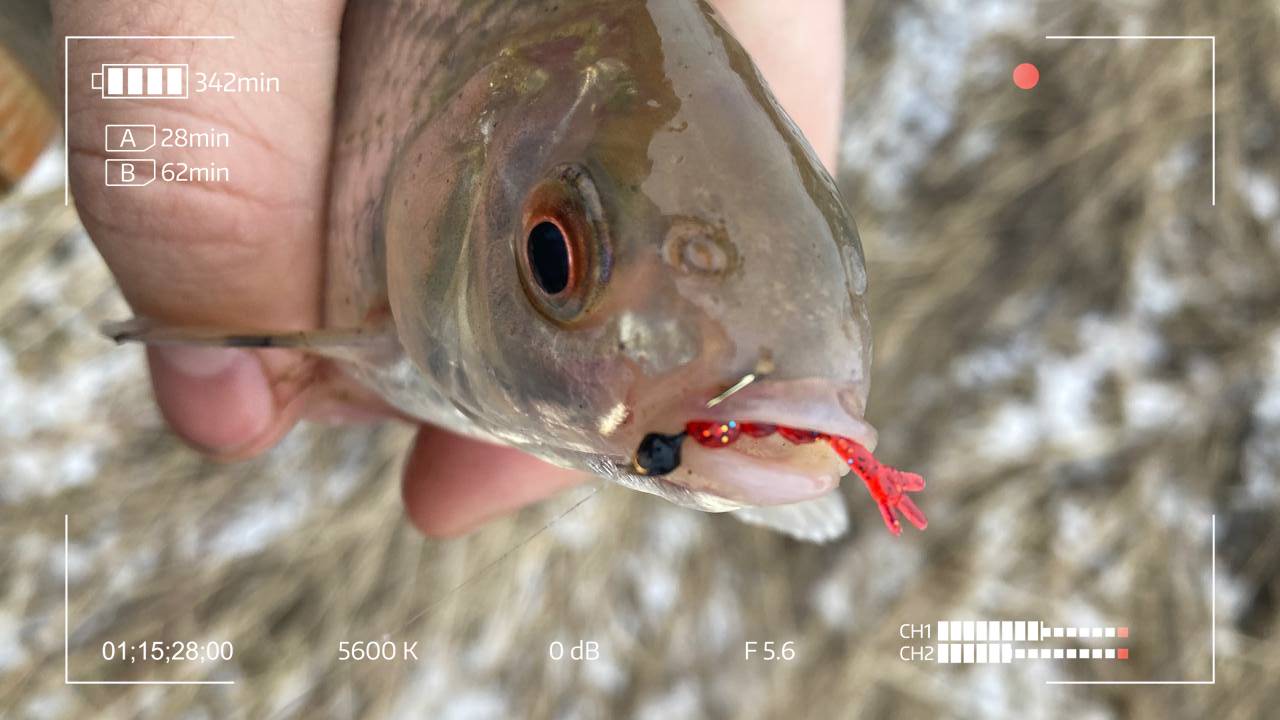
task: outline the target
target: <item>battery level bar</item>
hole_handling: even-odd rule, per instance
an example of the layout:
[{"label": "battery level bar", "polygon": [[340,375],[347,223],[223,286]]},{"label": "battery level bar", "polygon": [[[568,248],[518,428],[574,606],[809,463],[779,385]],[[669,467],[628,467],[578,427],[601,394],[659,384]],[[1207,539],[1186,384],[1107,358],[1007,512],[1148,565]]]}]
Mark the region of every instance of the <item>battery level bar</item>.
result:
[{"label": "battery level bar", "polygon": [[188,99],[188,64],[102,64],[101,71],[91,74],[91,89],[100,91],[102,99]]}]

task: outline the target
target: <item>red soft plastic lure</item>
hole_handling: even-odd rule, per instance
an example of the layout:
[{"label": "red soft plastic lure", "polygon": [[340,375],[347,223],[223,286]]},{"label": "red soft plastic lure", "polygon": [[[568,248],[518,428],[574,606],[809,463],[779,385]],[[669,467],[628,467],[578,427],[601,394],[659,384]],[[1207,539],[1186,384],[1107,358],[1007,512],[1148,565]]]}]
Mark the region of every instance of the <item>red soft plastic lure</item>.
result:
[{"label": "red soft plastic lure", "polygon": [[895,512],[899,513],[918,529],[923,530],[927,527],[927,518],[906,493],[922,491],[925,486],[925,479],[917,474],[904,472],[878,462],[864,446],[848,438],[781,426],[730,421],[692,421],[687,424],[686,431],[689,437],[707,448],[725,447],[733,443],[743,434],[758,438],[776,433],[790,442],[797,444],[811,443],[820,440],[826,441],[830,446],[863,481],[879,509],[886,526],[895,535],[901,535],[902,528]]}]

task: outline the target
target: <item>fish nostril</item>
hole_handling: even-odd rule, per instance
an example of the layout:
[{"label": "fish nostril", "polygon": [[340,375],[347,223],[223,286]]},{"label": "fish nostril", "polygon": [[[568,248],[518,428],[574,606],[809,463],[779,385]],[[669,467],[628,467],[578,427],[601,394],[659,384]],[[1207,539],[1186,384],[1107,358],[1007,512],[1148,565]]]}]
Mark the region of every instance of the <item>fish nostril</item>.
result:
[{"label": "fish nostril", "polygon": [[671,267],[684,274],[708,277],[719,277],[727,274],[737,266],[738,254],[723,227],[713,226],[693,218],[676,218],[667,232],[662,248],[663,259]]}]

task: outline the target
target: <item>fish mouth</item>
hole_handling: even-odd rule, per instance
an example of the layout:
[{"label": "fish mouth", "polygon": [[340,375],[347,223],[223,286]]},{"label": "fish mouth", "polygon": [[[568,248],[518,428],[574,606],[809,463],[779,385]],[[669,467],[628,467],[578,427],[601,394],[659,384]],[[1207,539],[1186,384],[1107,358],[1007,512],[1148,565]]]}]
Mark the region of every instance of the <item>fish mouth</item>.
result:
[{"label": "fish mouth", "polygon": [[[763,381],[746,386],[714,407],[691,410],[688,419],[710,423],[709,433],[732,429],[734,439],[719,447],[711,436],[687,437],[682,444],[679,466],[661,479],[688,489],[708,493],[741,505],[764,506],[789,504],[819,497],[835,489],[850,469],[827,442],[795,441],[801,435],[849,438],[870,450],[875,447],[877,432],[862,416],[863,399],[856,386],[818,378],[784,381]],[[758,430],[768,425],[782,430],[755,435],[741,430]]]},{"label": "fish mouth", "polygon": [[811,378],[785,381],[763,381],[752,383],[715,406],[697,411],[697,419],[764,423],[852,439],[874,452],[878,436],[876,429],[863,418],[864,406],[863,396],[856,385]]}]

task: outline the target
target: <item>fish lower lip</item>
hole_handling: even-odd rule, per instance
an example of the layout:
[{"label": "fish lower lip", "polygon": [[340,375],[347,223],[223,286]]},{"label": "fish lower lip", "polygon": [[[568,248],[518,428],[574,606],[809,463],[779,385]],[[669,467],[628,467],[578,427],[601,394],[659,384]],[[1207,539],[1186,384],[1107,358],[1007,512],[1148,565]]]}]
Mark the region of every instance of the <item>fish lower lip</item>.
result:
[{"label": "fish lower lip", "polygon": [[746,453],[734,448],[709,448],[690,441],[685,448],[682,469],[686,476],[679,470],[670,477],[671,481],[749,505],[762,506],[794,503],[814,498],[834,490],[846,470],[825,443],[792,446],[782,454],[770,456]]}]

